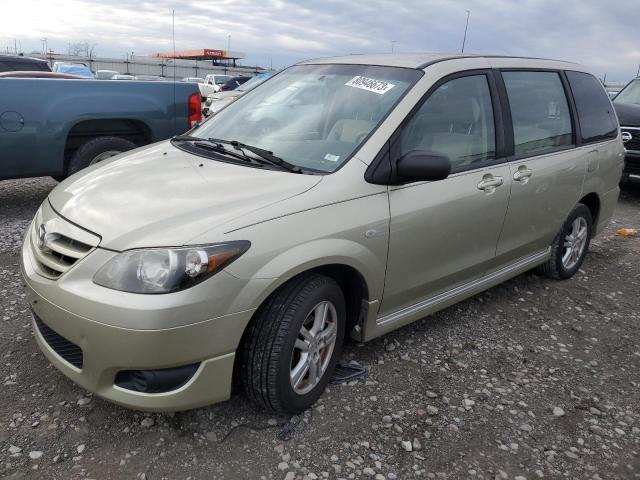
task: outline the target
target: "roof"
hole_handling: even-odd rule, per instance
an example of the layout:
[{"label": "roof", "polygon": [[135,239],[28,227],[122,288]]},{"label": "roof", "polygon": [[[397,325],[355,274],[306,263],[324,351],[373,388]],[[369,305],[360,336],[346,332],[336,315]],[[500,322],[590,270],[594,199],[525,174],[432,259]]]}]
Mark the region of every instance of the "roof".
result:
[{"label": "roof", "polygon": [[432,64],[450,60],[482,58],[491,59],[534,60],[560,64],[577,66],[573,63],[539,58],[525,57],[513,57],[501,55],[461,54],[433,53],[412,53],[394,54],[389,53],[385,54],[362,54],[334,57],[329,57],[307,60],[298,64],[358,64],[388,66],[422,69]]}]

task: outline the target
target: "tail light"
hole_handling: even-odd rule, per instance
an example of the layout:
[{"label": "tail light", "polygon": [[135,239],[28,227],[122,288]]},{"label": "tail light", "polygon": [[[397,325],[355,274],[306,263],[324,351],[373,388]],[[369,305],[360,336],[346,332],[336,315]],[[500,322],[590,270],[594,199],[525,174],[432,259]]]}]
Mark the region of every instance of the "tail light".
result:
[{"label": "tail light", "polygon": [[189,96],[188,107],[189,111],[188,120],[189,129],[190,129],[197,125],[202,119],[202,114],[201,97],[200,93],[195,93]]}]

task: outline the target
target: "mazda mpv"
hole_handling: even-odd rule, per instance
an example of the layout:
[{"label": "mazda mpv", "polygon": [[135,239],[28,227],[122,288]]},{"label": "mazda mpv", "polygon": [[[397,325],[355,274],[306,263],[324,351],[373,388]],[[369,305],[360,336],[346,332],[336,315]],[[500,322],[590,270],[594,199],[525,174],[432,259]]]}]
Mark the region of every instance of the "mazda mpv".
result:
[{"label": "mazda mpv", "polygon": [[57,186],[42,204],[26,234],[21,262],[37,343],[50,361],[74,382],[104,398],[129,408],[156,411],[189,409],[228,399],[235,378],[253,401],[274,412],[299,412],[315,402],[329,381],[347,336],[366,342],[531,269],[558,280],[570,278],[580,268],[592,238],[609,221],[617,201],[623,161],[623,148],[616,115],[602,85],[583,66],[541,59],[413,54],[409,55],[365,55],[307,61],[285,69],[185,135],[123,154],[78,172]]}]

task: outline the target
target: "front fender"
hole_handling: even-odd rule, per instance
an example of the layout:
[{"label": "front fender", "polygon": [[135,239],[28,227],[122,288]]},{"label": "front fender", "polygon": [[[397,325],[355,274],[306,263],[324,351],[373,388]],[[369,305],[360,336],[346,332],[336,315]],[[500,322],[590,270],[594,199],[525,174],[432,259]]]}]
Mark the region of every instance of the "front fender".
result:
[{"label": "front fender", "polygon": [[381,299],[387,259],[389,223],[387,197],[385,193],[338,203],[285,216],[235,231],[228,235],[232,239],[242,239],[251,241],[252,245],[248,252],[226,269],[232,275],[245,279],[274,279],[270,287],[270,292],[294,276],[317,267],[335,264],[346,265],[358,271],[367,283],[370,300]]}]

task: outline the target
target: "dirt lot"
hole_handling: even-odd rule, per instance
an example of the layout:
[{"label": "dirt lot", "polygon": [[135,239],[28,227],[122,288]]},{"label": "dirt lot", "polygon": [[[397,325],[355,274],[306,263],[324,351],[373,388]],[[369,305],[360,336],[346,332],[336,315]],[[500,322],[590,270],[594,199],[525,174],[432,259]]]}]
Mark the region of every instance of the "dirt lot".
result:
[{"label": "dirt lot", "polygon": [[595,479],[640,478],[640,238],[617,237],[614,230],[623,226],[640,227],[640,188],[625,188],[612,225],[592,243],[591,252],[578,275],[569,281],[555,282],[528,273],[438,314],[365,345],[349,344],[343,360],[357,362],[371,369],[366,377],[347,385],[331,387],[314,409],[295,419],[277,418],[255,409],[240,393],[224,404],[174,415],[134,413],[88,395],[51,367],[35,345],[30,328],[30,317],[21,289],[17,250],[24,228],[55,182],[44,179],[0,182],[0,430],[0,477],[8,479],[36,478],[153,479],[273,479],[362,478],[387,479],[436,478],[532,479],[539,478]]}]

